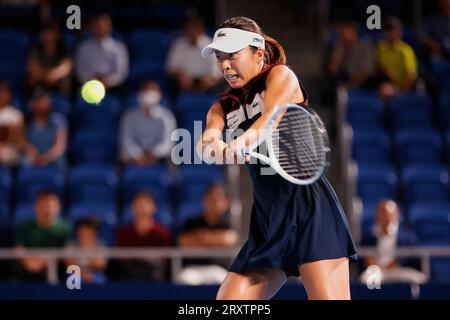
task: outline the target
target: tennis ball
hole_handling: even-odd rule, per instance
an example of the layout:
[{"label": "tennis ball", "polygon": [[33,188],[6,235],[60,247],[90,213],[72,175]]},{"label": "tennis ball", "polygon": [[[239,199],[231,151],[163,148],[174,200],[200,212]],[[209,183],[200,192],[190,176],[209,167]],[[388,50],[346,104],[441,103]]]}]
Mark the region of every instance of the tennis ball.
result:
[{"label": "tennis ball", "polygon": [[93,104],[99,104],[104,97],[105,95],[105,88],[103,84],[99,81],[97,80],[91,80],[83,84],[81,91],[82,98],[88,103]]}]

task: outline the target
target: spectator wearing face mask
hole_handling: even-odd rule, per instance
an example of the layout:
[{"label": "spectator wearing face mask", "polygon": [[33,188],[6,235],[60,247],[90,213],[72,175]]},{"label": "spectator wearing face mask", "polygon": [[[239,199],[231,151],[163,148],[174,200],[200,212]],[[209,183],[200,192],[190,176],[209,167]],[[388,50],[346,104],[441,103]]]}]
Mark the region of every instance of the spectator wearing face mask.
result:
[{"label": "spectator wearing face mask", "polygon": [[173,144],[170,138],[171,134],[176,128],[176,121],[172,112],[160,104],[161,98],[161,90],[158,84],[153,81],[143,83],[138,93],[137,101],[139,107],[128,110],[121,121],[120,136],[121,159],[127,164],[143,166],[155,164],[162,161],[170,155]]}]

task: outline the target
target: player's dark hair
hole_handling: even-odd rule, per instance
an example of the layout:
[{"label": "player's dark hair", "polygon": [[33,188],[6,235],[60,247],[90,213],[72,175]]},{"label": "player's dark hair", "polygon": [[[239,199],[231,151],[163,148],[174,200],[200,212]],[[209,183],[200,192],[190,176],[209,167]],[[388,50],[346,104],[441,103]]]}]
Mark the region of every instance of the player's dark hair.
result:
[{"label": "player's dark hair", "polygon": [[[247,17],[240,16],[227,19],[224,23],[221,24],[219,28],[235,28],[251,32],[257,33],[264,37],[266,45],[265,46],[265,52],[264,54],[265,62],[270,64],[277,63],[286,63],[286,56],[283,48],[279,42],[269,36],[264,34],[260,26],[253,20]],[[252,49],[257,50],[256,47],[251,46]]]}]

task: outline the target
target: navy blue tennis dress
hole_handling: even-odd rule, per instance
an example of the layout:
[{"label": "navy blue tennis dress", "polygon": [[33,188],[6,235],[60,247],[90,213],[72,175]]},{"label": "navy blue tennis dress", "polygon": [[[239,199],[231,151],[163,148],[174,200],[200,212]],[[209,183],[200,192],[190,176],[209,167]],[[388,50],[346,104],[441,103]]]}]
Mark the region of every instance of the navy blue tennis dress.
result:
[{"label": "navy blue tennis dress", "polygon": [[[254,202],[252,208],[249,235],[248,239],[231,265],[229,271],[243,273],[252,269],[264,267],[284,270],[287,276],[299,276],[298,265],[308,262],[325,259],[348,257],[352,260],[356,259],[356,249],[351,235],[346,217],[337,197],[329,182],[324,176],[311,185],[296,185],[286,180],[278,174],[268,175],[261,175],[261,169],[268,166],[258,161],[256,164],[246,164],[251,176],[254,193]],[[226,92],[220,102],[225,114],[226,127],[232,131],[238,129],[246,130],[261,116],[261,105],[265,92],[265,84],[268,73],[275,64],[264,66],[260,73],[243,88],[239,89],[231,89]],[[300,84],[305,100],[307,105],[307,95],[302,85]]]}]

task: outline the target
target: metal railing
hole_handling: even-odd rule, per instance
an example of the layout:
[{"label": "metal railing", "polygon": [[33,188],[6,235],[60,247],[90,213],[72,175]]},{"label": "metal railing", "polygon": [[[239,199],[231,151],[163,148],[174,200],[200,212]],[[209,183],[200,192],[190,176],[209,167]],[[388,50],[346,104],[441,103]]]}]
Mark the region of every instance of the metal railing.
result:
[{"label": "metal railing", "polygon": [[[239,248],[141,248],[137,249],[121,248],[110,248],[89,252],[84,250],[68,248],[58,249],[22,249],[0,249],[0,260],[9,259],[17,259],[29,257],[42,257],[48,259],[47,278],[49,284],[55,285],[59,283],[58,274],[58,261],[67,258],[85,258],[101,256],[107,259],[117,258],[140,259],[170,259],[172,282],[175,278],[183,268],[182,261],[185,258],[226,258],[233,259],[238,252]],[[430,280],[431,270],[430,258],[435,257],[450,257],[450,246],[424,246],[422,247],[398,247],[395,253],[397,257],[413,257],[420,258],[421,264],[421,269]],[[359,257],[377,256],[377,251],[375,247],[361,247],[357,249]]]}]

